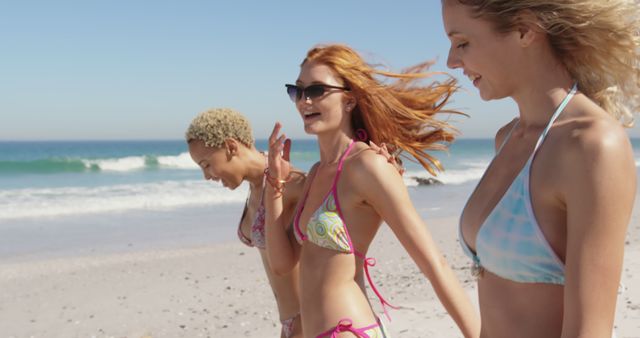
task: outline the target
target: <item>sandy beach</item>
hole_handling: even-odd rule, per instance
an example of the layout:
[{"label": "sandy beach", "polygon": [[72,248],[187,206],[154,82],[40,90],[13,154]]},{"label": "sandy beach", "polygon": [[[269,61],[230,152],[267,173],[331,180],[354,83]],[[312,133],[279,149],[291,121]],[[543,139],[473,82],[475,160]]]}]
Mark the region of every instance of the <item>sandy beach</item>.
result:
[{"label": "sandy beach", "polygon": [[[23,261],[0,261],[0,334],[4,337],[279,337],[279,327],[275,305],[256,251],[233,241],[215,245],[55,258],[30,259]],[[431,288],[387,228],[383,226],[370,250],[371,255],[378,258],[378,264],[373,270],[373,277],[392,304],[402,306],[401,310],[391,311],[392,322],[386,324],[393,337],[459,337],[460,333],[437,300]],[[616,319],[616,331],[620,338],[640,337],[640,247],[639,242],[640,224],[636,207],[628,235],[622,280],[626,289],[619,295]],[[428,220],[428,225],[472,299],[476,302],[475,286],[468,272],[468,262],[456,242],[456,217]]]}]

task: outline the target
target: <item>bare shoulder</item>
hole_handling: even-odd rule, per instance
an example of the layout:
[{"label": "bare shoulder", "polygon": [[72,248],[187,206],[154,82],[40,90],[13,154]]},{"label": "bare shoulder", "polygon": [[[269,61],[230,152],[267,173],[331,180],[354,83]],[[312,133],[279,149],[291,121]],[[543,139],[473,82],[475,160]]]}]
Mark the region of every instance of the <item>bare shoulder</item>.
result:
[{"label": "bare shoulder", "polygon": [[598,107],[587,104],[581,107],[577,117],[571,119],[561,131],[557,150],[561,156],[558,157],[570,172],[596,167],[620,171],[634,167],[632,147],[628,136],[620,122],[611,117]]},{"label": "bare shoulder", "polygon": [[351,180],[359,185],[371,185],[383,178],[388,179],[396,176],[399,178],[401,177],[397,170],[393,165],[389,163],[385,157],[377,153],[366,144],[359,142],[345,162],[345,164],[348,168],[345,172]]},{"label": "bare shoulder", "polygon": [[501,145],[505,142],[507,137],[511,131],[514,127],[518,120],[519,119],[515,118],[514,119],[505,125],[500,128],[496,134],[495,139],[495,151],[497,152]]},{"label": "bare shoulder", "polygon": [[386,157],[379,154],[375,151],[368,145],[362,142],[358,142],[351,153],[347,160],[350,166],[363,170],[380,170],[380,167],[385,168],[393,168],[393,166],[389,164]]}]

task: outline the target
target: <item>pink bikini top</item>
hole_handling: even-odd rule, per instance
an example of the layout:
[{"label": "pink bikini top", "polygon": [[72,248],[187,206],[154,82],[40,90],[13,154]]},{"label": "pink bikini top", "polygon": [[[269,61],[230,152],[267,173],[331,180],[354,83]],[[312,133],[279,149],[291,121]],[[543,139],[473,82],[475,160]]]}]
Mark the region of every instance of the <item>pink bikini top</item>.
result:
[{"label": "pink bikini top", "polygon": [[265,234],[265,209],[263,203],[264,191],[264,187],[265,181],[263,177],[263,182],[261,195],[258,208],[256,212],[256,215],[251,226],[251,238],[246,237],[241,229],[242,222],[248,210],[248,204],[249,198],[247,198],[242,216],[239,223],[237,232],[239,237],[240,241],[250,247],[256,247],[260,249],[266,249]]},{"label": "pink bikini top", "polygon": [[396,309],[383,298],[373,283],[369,273],[369,266],[375,266],[376,262],[375,258],[367,257],[354,249],[340,206],[337,191],[337,183],[343,167],[344,160],[356,143],[352,140],[348,147],[340,158],[336,174],[333,181],[331,188],[318,209],[313,213],[308,222],[304,233],[299,224],[301,214],[304,209],[311,185],[315,176],[315,171],[311,178],[307,190],[294,219],[294,231],[297,241],[302,244],[304,241],[308,241],[320,247],[348,254],[352,254],[364,260],[364,271],[371,288],[379,299],[382,305],[385,315],[389,318],[386,308],[386,306]]}]

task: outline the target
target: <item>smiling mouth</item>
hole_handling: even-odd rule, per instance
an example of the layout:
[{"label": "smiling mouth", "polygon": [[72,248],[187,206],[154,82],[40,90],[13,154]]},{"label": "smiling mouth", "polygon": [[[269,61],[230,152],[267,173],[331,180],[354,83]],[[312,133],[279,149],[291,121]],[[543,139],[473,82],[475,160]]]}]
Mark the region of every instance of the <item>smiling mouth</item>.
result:
[{"label": "smiling mouth", "polygon": [[476,75],[466,74],[468,78],[474,85],[477,84],[477,81],[482,78],[480,75]]},{"label": "smiling mouth", "polygon": [[304,113],[303,116],[305,120],[314,118],[320,116],[320,113],[318,112],[306,112],[308,113]]}]

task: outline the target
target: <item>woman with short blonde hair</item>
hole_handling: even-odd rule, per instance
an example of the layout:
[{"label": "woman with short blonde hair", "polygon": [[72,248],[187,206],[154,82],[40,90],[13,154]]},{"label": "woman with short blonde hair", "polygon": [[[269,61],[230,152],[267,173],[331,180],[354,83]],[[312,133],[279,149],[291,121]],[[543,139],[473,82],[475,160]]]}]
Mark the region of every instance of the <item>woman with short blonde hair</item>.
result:
[{"label": "woman with short blonde hair", "polygon": [[[224,187],[233,190],[245,181],[249,183],[249,195],[239,222],[237,232],[240,241],[248,246],[258,248],[270,285],[275,297],[281,322],[281,338],[302,338],[302,331],[299,307],[297,263],[287,274],[278,275],[274,273],[265,251],[265,216],[264,201],[265,179],[264,173],[267,163],[266,155],[256,149],[250,123],[242,114],[232,109],[218,108],[203,112],[193,119],[186,133],[186,139],[192,159],[201,168],[205,179],[221,182]],[[289,220],[287,224],[291,224],[290,220],[293,214],[293,210],[300,196],[305,177],[303,173],[297,172],[290,181],[286,183],[286,192],[283,197],[284,212],[283,217]]]}]

